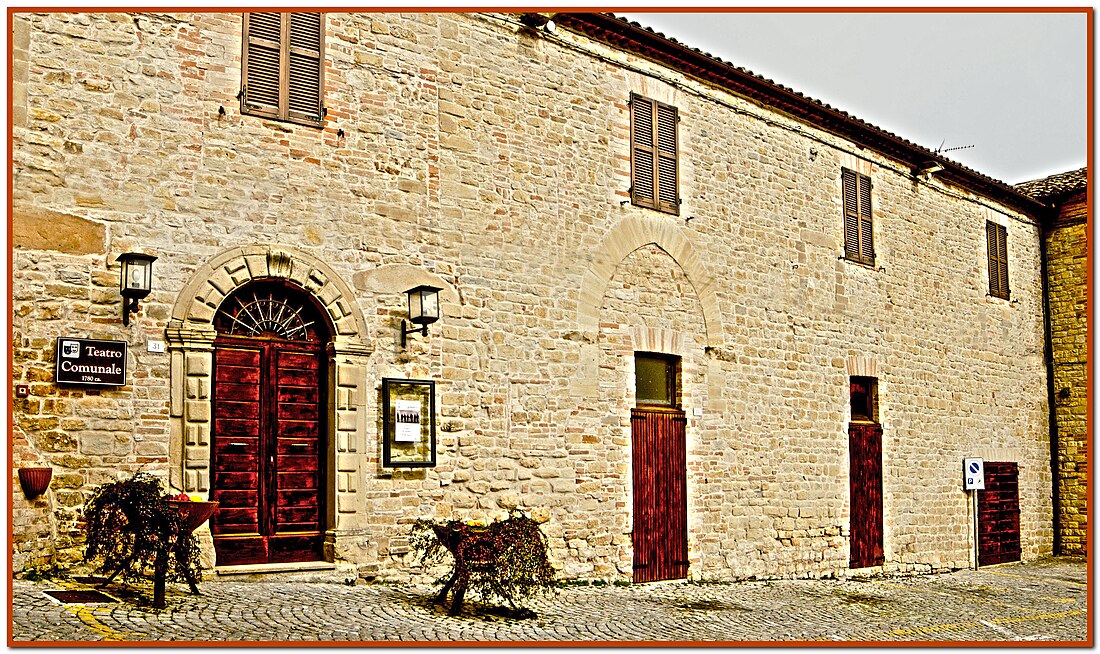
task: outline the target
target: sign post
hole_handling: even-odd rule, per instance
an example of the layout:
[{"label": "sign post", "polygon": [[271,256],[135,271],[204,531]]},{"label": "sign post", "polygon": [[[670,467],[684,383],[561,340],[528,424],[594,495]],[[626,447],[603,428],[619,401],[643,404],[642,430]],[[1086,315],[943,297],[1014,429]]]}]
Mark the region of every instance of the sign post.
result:
[{"label": "sign post", "polygon": [[974,537],[974,569],[978,570],[979,548],[979,532],[977,490],[985,490],[984,473],[984,459],[976,457],[969,457],[963,459],[963,468],[964,490],[969,491],[971,503],[972,525]]}]

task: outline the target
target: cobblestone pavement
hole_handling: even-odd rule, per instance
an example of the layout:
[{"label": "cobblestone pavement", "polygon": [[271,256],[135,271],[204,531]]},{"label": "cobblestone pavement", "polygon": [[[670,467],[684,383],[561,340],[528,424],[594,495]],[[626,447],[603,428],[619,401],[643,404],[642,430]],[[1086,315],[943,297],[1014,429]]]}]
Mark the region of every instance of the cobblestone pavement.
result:
[{"label": "cobblestone pavement", "polygon": [[398,641],[806,641],[1084,641],[1087,637],[1088,611],[1085,561],[1078,559],[1051,559],[939,575],[838,580],[795,580],[705,584],[678,582],[624,586],[569,587],[525,604],[538,614],[529,620],[500,617],[470,597],[462,616],[452,617],[431,603],[433,588],[426,585],[346,585],[336,576],[294,579],[286,575],[270,576],[261,582],[212,580],[201,584],[202,596],[187,595],[185,585],[169,584],[168,609],[148,609],[149,587],[135,593],[116,583],[105,589],[118,603],[63,604],[44,593],[48,590],[93,588],[80,580],[14,581],[10,645],[30,641]]}]

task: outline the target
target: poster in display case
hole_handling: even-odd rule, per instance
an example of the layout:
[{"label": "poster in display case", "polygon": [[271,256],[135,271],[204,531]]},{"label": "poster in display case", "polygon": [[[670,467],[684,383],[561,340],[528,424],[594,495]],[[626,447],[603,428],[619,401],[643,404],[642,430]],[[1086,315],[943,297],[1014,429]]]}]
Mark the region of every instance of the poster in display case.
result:
[{"label": "poster in display case", "polygon": [[383,467],[433,467],[436,463],[435,382],[430,380],[419,380],[383,378],[382,385]]}]

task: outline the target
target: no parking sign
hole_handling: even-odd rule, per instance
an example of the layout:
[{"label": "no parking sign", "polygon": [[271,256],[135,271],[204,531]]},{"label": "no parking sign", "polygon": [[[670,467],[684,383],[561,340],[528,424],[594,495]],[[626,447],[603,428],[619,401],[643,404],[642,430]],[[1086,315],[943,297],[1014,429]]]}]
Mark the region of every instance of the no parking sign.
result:
[{"label": "no parking sign", "polygon": [[964,490],[985,490],[984,473],[984,460],[981,458],[972,457],[970,458],[964,458],[963,464],[964,470]]}]

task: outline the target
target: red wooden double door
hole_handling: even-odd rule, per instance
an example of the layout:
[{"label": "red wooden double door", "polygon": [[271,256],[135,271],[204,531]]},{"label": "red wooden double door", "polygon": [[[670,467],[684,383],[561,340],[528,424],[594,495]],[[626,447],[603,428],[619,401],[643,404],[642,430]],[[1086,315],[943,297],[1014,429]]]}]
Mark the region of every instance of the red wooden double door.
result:
[{"label": "red wooden double door", "polygon": [[212,496],[220,505],[211,524],[218,565],[294,562],[323,559],[323,479],[324,419],[322,390],[325,386],[325,352],[322,343],[222,337],[216,343],[213,415]]},{"label": "red wooden double door", "polygon": [[633,568],[635,582],[686,578],[688,567],[686,466],[686,419],[682,411],[632,409],[631,424],[634,509],[633,542],[634,555]]}]

